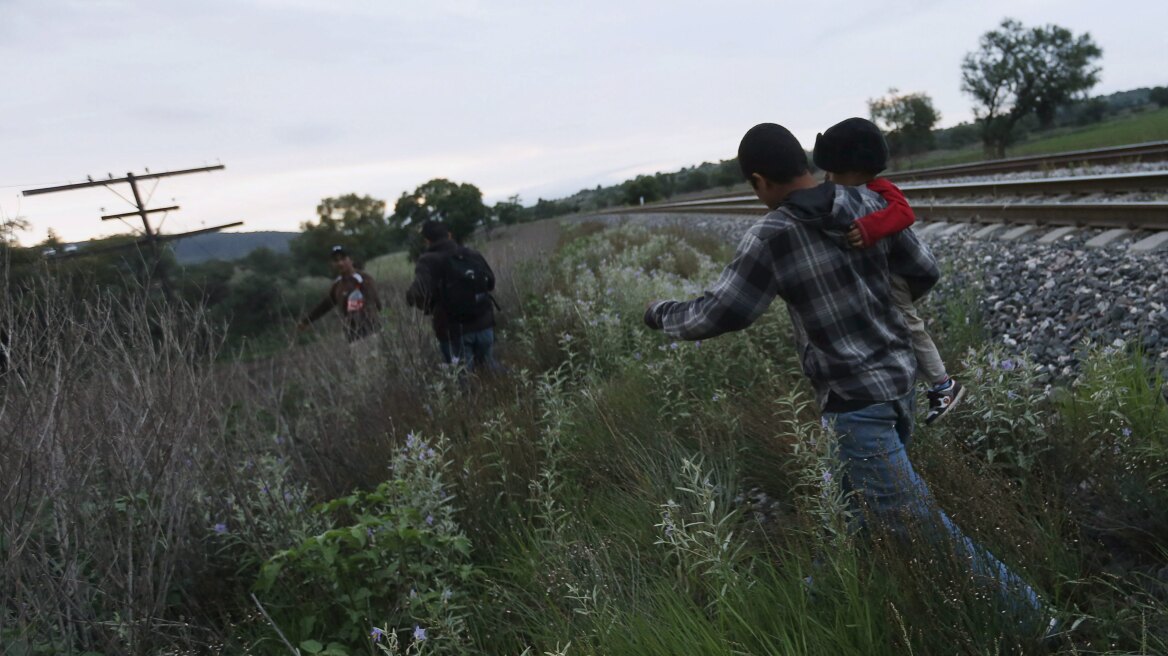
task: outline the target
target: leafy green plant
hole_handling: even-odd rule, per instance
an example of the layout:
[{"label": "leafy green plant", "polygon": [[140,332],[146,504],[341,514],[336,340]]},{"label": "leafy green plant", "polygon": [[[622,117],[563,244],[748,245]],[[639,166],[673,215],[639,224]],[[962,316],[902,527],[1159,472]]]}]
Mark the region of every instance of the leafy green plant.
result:
[{"label": "leafy green plant", "polygon": [[952,437],[992,466],[1019,480],[1025,478],[1035,467],[1042,455],[1052,448],[1050,430],[1055,418],[1045,389],[1037,381],[1037,371],[1023,356],[1007,355],[996,349],[984,347],[969,351],[963,361],[964,376],[970,389],[976,390],[977,402],[967,404],[959,422],[944,422],[935,429]]},{"label": "leafy green plant", "polygon": [[[455,653],[464,639],[465,624],[458,590],[472,578],[475,569],[469,564],[470,542],[455,522],[451,496],[445,492],[446,442],[441,438],[432,445],[411,434],[391,465],[392,477],[370,492],[361,491],[324,503],[313,510],[335,527],[272,556],[262,568],[256,586],[278,627],[310,654],[369,645],[372,626],[417,627],[429,632],[428,653]],[[322,646],[336,642],[337,648]]]},{"label": "leafy green plant", "polygon": [[685,590],[698,585],[709,594],[709,605],[717,605],[726,595],[728,590],[739,583],[740,569],[744,559],[744,543],[734,539],[734,530],[737,514],[727,499],[727,490],[733,488],[715,482],[715,472],[706,472],[702,458],[698,457],[682,459],[681,470],[682,484],[677,487],[681,501],[670,499],[661,505],[660,536],[656,544],[665,546],[676,564],[679,582]]}]

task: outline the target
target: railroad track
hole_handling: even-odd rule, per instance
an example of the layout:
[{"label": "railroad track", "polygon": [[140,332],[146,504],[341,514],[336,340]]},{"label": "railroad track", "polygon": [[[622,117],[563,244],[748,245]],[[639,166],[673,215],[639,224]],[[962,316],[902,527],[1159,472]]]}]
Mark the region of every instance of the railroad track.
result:
[{"label": "railroad track", "polygon": [[1074,151],[1052,154],[1028,156],[910,170],[888,172],[884,177],[897,182],[1012,172],[1056,169],[1080,165],[1101,165],[1128,162],[1155,162],[1168,160],[1168,141],[1155,141],[1114,147]]},{"label": "railroad track", "polygon": [[[1097,200],[1084,202],[1081,198],[1105,194],[1146,192],[1159,195],[1168,195],[1168,171],[1156,171],[1105,175],[1051,177],[1022,180],[903,184],[901,188],[919,218],[926,222],[1001,223],[1163,231],[1168,230],[1168,201],[1150,201],[1142,202]],[[625,212],[735,214],[760,214],[766,210],[754,195],[734,194],[686,201],[661,203],[629,208]]]}]

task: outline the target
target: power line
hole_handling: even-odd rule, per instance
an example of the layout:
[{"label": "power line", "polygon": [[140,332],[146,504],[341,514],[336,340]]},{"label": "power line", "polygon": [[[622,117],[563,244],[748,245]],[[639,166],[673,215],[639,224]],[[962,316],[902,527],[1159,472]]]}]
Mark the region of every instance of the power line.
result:
[{"label": "power line", "polygon": [[[165,263],[161,256],[160,243],[184,237],[220,231],[226,228],[240,226],[242,221],[171,235],[163,235],[151,226],[148,214],[161,212],[166,213],[180,208],[176,206],[148,209],[146,206],[157,187],[158,181],[164,177],[223,170],[226,166],[219,165],[155,173],[149,171],[139,176],[129,171],[124,178],[113,178],[112,173],[107,180],[95,180],[89,176],[87,182],[24,190],[21,195],[30,196],[102,186],[108,189],[135,207],[136,211],[102,216],[102,220],[121,220],[136,215],[141,218],[144,238],[129,243],[90,248],[62,254],[60,258],[101,253],[124,248],[147,246],[153,259],[152,276],[156,276],[168,300],[173,298]],[[141,180],[155,180],[155,184],[146,201],[142,199],[138,184]],[[123,183],[129,184],[133,197],[133,202],[110,186]]]}]

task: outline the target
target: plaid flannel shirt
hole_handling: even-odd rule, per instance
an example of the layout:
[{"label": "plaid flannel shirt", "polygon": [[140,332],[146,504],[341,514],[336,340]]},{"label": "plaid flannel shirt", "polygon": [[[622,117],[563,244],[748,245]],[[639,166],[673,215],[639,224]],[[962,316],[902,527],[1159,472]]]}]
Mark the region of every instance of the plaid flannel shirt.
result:
[{"label": "plaid flannel shirt", "polygon": [[901,398],[912,388],[916,363],[907,325],[891,299],[890,274],[903,276],[917,299],[940,278],[934,257],[911,230],[901,231],[862,251],[847,247],[845,233],[856,219],[885,207],[885,200],[869,189],[826,184],[794,193],[782,207],[767,214],[744,235],[733,259],[713,286],[700,297],[686,302],[660,301],[649,309],[647,318],[672,336],[688,340],[704,339],[747,327],[761,316],[777,295],[786,302],[795,330],[803,370],[815,387],[822,408],[831,393],[844,400],[882,402]]}]

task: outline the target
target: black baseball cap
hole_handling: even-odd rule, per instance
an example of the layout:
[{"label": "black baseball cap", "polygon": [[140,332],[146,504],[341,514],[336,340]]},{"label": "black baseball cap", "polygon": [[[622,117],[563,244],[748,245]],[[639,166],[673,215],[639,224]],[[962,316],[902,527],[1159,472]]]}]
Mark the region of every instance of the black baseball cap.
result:
[{"label": "black baseball cap", "polygon": [[339,245],[334,245],[331,249],[331,255],[332,259],[338,259],[349,256],[343,246]]},{"label": "black baseball cap", "polygon": [[813,155],[813,161],[820,169],[834,173],[855,172],[878,173],[888,166],[889,150],[883,135],[875,123],[855,116],[830,127],[823,133],[817,135]]}]

